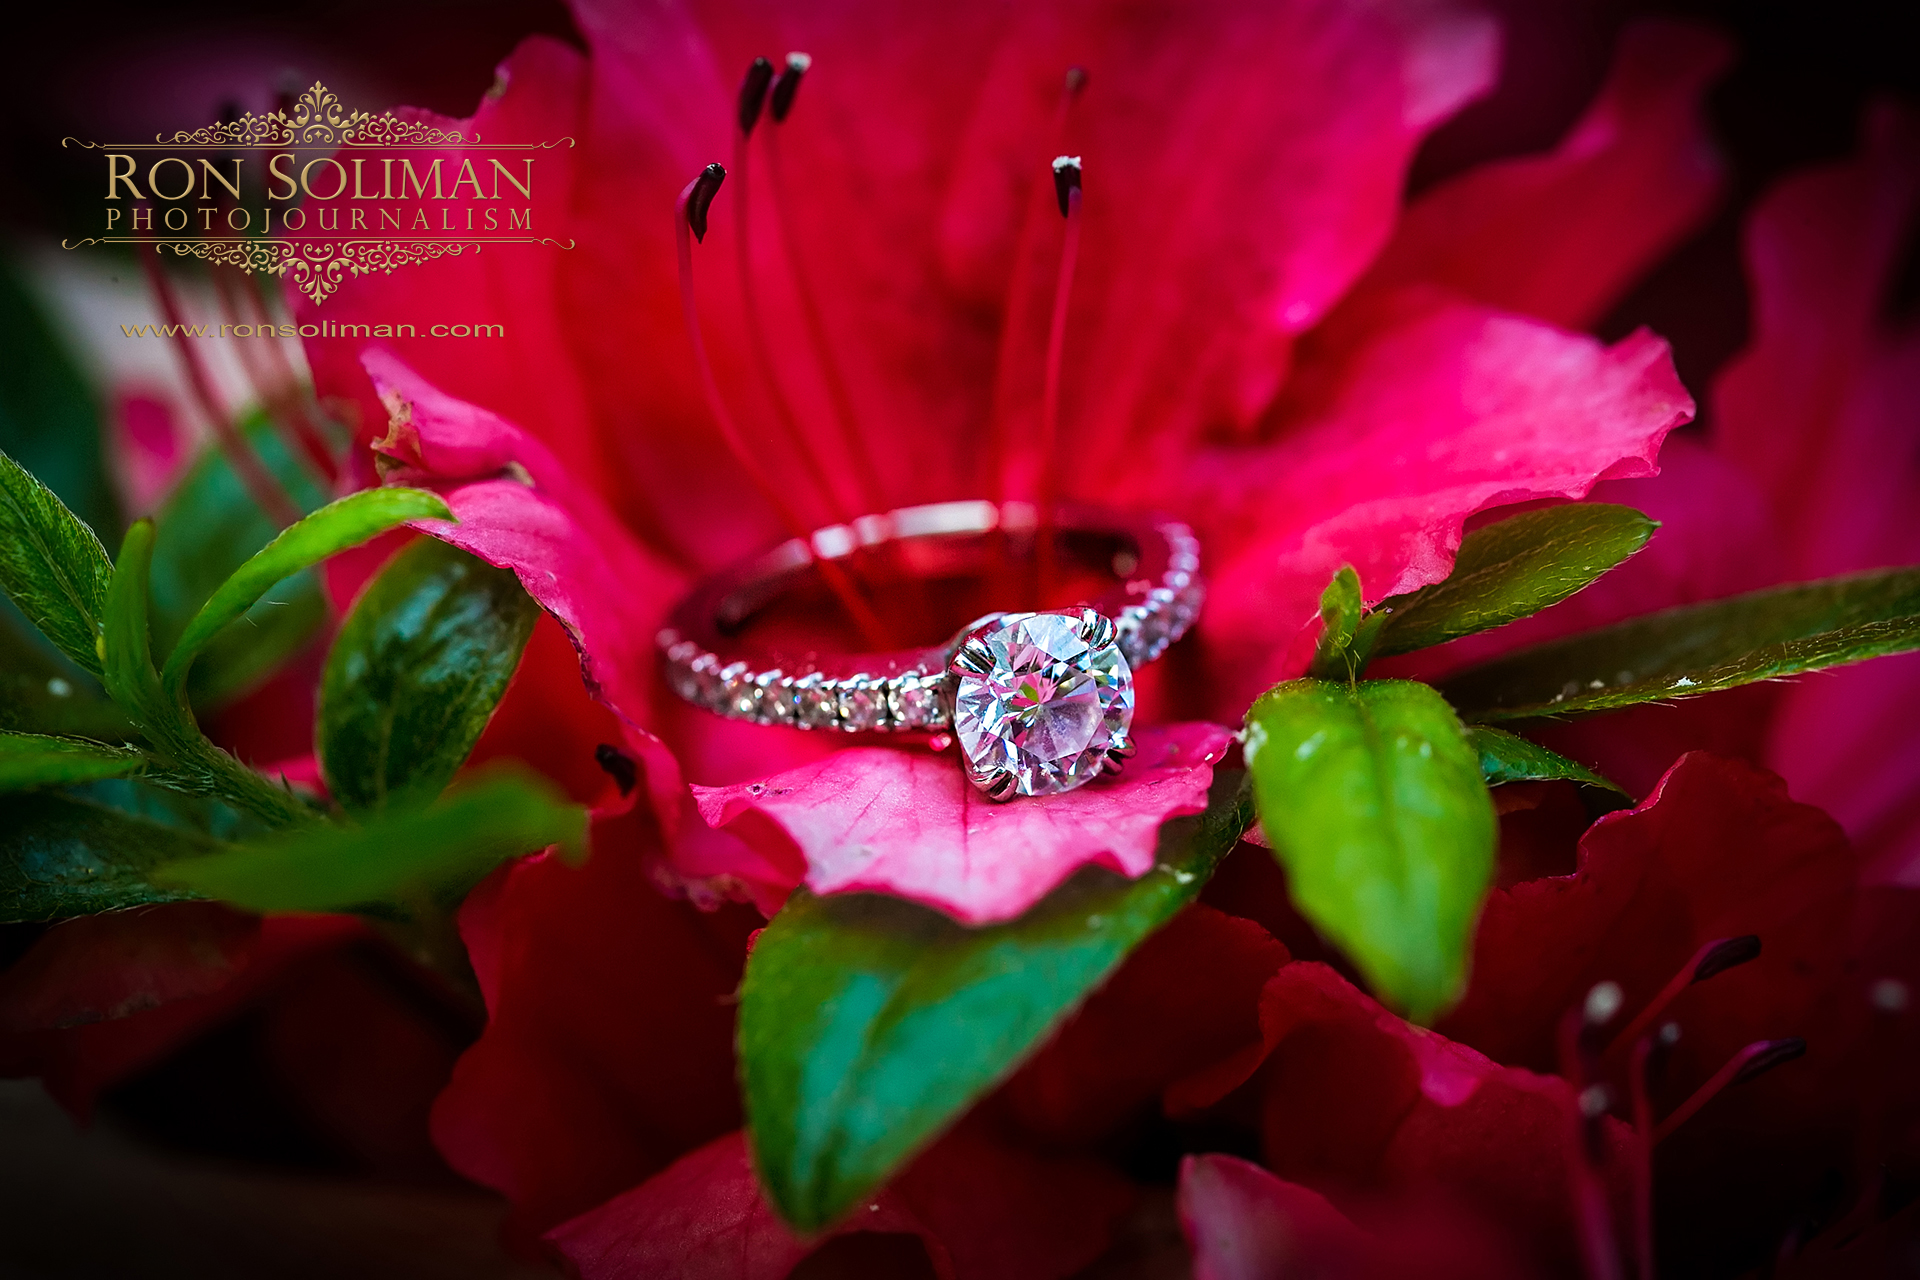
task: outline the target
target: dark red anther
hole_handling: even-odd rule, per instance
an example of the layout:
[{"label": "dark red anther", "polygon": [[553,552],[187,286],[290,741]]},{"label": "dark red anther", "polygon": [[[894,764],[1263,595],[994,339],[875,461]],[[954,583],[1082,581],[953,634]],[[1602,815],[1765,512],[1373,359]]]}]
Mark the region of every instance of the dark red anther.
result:
[{"label": "dark red anther", "polygon": [[1803,1056],[1807,1046],[1803,1038],[1791,1037],[1783,1039],[1753,1042],[1738,1052],[1663,1121],[1659,1125],[1655,1133],[1655,1142],[1663,1140],[1726,1088],[1750,1081],[1780,1065]]},{"label": "dark red anther", "polygon": [[1689,986],[1702,982],[1757,958],[1762,950],[1758,935],[1743,935],[1735,937],[1714,940],[1702,945],[1687,962],[1615,1038],[1611,1047],[1629,1045],[1649,1029],[1672,1002]]},{"label": "dark red anther", "polygon": [[812,60],[810,55],[800,52],[790,52],[787,56],[784,68],[773,83],[770,102],[770,113],[775,123],[784,122],[792,108],[802,79],[810,68]]},{"label": "dark red anther", "polygon": [[712,201],[726,178],[727,170],[716,162],[708,164],[683,193],[682,200],[686,221],[696,240],[703,242],[708,224],[708,214]]},{"label": "dark red anther", "polygon": [[1082,188],[1082,163],[1080,157],[1062,155],[1051,161],[1056,194],[1061,215],[1065,218],[1069,214],[1073,194]]},{"label": "dark red anther", "polygon": [[1730,1087],[1748,1082],[1780,1065],[1804,1056],[1807,1048],[1806,1040],[1799,1037],[1790,1037],[1765,1043],[1765,1047],[1754,1053],[1737,1069],[1728,1083]]},{"label": "dark red anther", "polygon": [[1090,75],[1084,67],[1076,65],[1068,68],[1064,78],[1064,90],[1068,96],[1075,96],[1085,89]]},{"label": "dark red anther", "polygon": [[740,86],[737,104],[737,120],[742,135],[750,135],[762,112],[774,74],[773,64],[766,57],[755,57],[747,70]]},{"label": "dark red anther", "polygon": [[635,763],[625,752],[610,744],[603,743],[596,746],[594,754],[597,764],[615,783],[622,797],[629,795],[637,784],[638,776]]},{"label": "dark red anther", "polygon": [[1756,935],[1744,935],[1709,944],[1694,967],[1692,983],[1703,982],[1727,970],[1745,964],[1758,957],[1761,952],[1761,939]]}]

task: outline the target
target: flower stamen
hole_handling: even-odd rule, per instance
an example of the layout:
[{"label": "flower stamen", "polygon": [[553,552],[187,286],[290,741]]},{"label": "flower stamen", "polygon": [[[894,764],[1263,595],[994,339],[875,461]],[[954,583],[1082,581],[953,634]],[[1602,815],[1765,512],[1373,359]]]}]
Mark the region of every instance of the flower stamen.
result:
[{"label": "flower stamen", "polygon": [[1632,1190],[1633,1228],[1638,1280],[1655,1280],[1655,1259],[1653,1228],[1652,1159],[1655,1132],[1650,1094],[1653,1081],[1659,1076],[1681,1034],[1677,1022],[1664,1022],[1654,1034],[1636,1039],[1631,1050],[1628,1076],[1631,1111],[1635,1133]]},{"label": "flower stamen", "polygon": [[[802,315],[833,408],[835,425],[854,470],[860,504],[872,513],[886,510],[885,487],[866,448],[866,434],[861,429],[848,386],[829,340],[803,256],[799,253],[785,198],[787,188],[778,129],[771,129],[765,137],[772,174],[769,192],[783,252],[792,276]],[[783,123],[791,112],[800,83],[813,61],[806,53],[788,53],[785,67],[774,80],[769,99],[769,113],[776,125]]]},{"label": "flower stamen", "polygon": [[[727,449],[794,538],[809,540],[810,530],[750,451],[721,395],[699,325],[692,270],[692,239],[704,240],[711,204],[726,176],[725,167],[712,162],[683,189],[676,203],[675,233],[683,317],[700,382],[711,415]],[[858,595],[841,566],[832,560],[815,555],[814,562],[824,580],[869,642],[886,648],[885,629],[869,605]]]},{"label": "flower stamen", "polygon": [[1036,502],[1038,518],[1037,547],[1040,604],[1044,604],[1050,594],[1055,573],[1054,518],[1059,495],[1053,463],[1058,431],[1059,407],[1067,318],[1081,240],[1082,166],[1080,157],[1061,155],[1051,162],[1058,205],[1066,223],[1046,350],[1041,422],[1037,451],[1039,481]]},{"label": "flower stamen", "polygon": [[1805,1040],[1798,1036],[1780,1039],[1755,1041],[1735,1053],[1722,1068],[1659,1124],[1653,1136],[1656,1143],[1663,1140],[1725,1089],[1754,1079],[1780,1065],[1803,1056],[1807,1048]]},{"label": "flower stamen", "polygon": [[1611,1090],[1591,1078],[1599,1061],[1598,1035],[1619,1011],[1623,995],[1615,982],[1601,982],[1591,989],[1583,1002],[1562,1016],[1557,1039],[1562,1073],[1576,1092],[1569,1116],[1569,1183],[1587,1280],[1621,1280],[1622,1268],[1615,1242],[1602,1170],[1605,1157],[1604,1120],[1612,1101]]},{"label": "flower stamen", "polygon": [[792,404],[778,376],[762,319],[751,258],[750,138],[774,78],[772,63],[764,57],[755,57],[743,78],[737,103],[737,124],[733,145],[733,174],[737,188],[735,250],[741,301],[754,362],[765,385],[787,445],[806,470],[834,522],[847,525],[859,513],[849,509],[841,499],[817,451],[809,446]]},{"label": "flower stamen", "polygon": [[1621,1045],[1631,1045],[1648,1030],[1678,995],[1692,985],[1705,981],[1757,958],[1761,951],[1761,940],[1756,934],[1714,940],[1703,944],[1660,991],[1612,1041],[1609,1051]]},{"label": "flower stamen", "polygon": [[227,461],[255,503],[277,524],[285,528],[301,519],[302,512],[244,437],[221,402],[210,375],[186,333],[183,313],[170,281],[156,257],[141,257],[191,391],[206,416]]}]

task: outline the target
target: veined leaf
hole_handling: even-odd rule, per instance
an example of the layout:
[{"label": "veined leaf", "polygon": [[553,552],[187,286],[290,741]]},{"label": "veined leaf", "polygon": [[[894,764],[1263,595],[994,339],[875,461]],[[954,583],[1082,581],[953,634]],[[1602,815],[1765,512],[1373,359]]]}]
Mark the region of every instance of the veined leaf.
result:
[{"label": "veined leaf", "polygon": [[35,627],[84,670],[98,677],[102,669],[96,646],[112,567],[95,533],[69,511],[53,493],[5,454],[0,452],[0,586]]},{"label": "veined leaf", "polygon": [[1873,572],[1780,587],[1716,601],[1679,607],[1517,652],[1442,680],[1440,689],[1466,719],[1483,722],[1579,713],[1691,696],[1920,648],[1920,569],[1908,568]]},{"label": "veined leaf", "polygon": [[1568,780],[1626,795],[1625,790],[1586,766],[1512,733],[1484,725],[1469,726],[1468,736],[1479,757],[1483,777],[1490,786],[1511,782],[1537,780]]},{"label": "veined leaf", "polygon": [[1382,656],[1413,651],[1500,626],[1533,614],[1576,593],[1642,548],[1659,525],[1630,507],[1596,503],[1575,503],[1522,513],[1470,533],[1462,540],[1452,573],[1442,582],[1382,602],[1377,611],[1385,615],[1376,655]]},{"label": "veined leaf", "polygon": [[45,921],[199,896],[186,889],[155,887],[145,873],[166,860],[202,856],[220,847],[216,842],[99,805],[54,792],[0,796],[0,919],[9,922]]},{"label": "veined leaf", "polygon": [[107,594],[100,651],[107,690],[117,703],[136,719],[167,767],[150,774],[151,781],[192,794],[211,796],[245,809],[275,827],[310,821],[315,815],[300,799],[264,779],[206,739],[180,701],[167,696],[154,669],[149,645],[147,579],[155,537],[152,520],[142,519],[129,527]]},{"label": "veined leaf", "polygon": [[14,791],[40,787],[65,785],[127,775],[143,770],[147,762],[143,752],[77,739],[45,735],[0,731],[0,791]]},{"label": "veined leaf", "polygon": [[1000,925],[970,929],[933,910],[895,898],[862,893],[819,897],[798,890],[755,942],[742,986],[739,1035],[741,1069],[752,1144],[765,1187],[778,1212],[804,1232],[825,1227],[874,1190],[1030,1053],[1142,940],[1195,898],[1216,865],[1248,825],[1251,815],[1239,775],[1217,775],[1208,812],[1162,826],[1157,867],[1134,882],[1088,867],[1020,918]]},{"label": "veined leaf", "polygon": [[277,582],[409,520],[430,517],[451,520],[453,514],[439,496],[423,490],[403,488],[377,488],[358,492],[336,501],[287,528],[231,575],[213,594],[188,625],[162,668],[161,681],[168,694],[179,697],[195,657],[222,629],[252,608]]},{"label": "veined leaf", "polygon": [[1350,957],[1381,996],[1423,1021],[1444,1010],[1463,990],[1472,927],[1494,866],[1495,818],[1476,752],[1450,708],[1429,686],[1409,681],[1330,682],[1307,679],[1283,683],[1262,696],[1248,712],[1245,754],[1263,831],[1288,873],[1292,899],[1303,915]]},{"label": "veined leaf", "polygon": [[400,553],[369,586],[346,619],[327,659],[318,718],[318,748],[332,796],[349,811],[376,811],[393,802],[425,802],[440,792],[469,754],[505,690],[534,626],[539,610],[510,570],[498,569],[457,548],[423,536]]},{"label": "veined leaf", "polygon": [[358,826],[314,823],[202,858],[172,863],[153,875],[156,884],[190,890],[257,911],[326,911],[418,900],[423,895],[455,899],[501,860],[557,844],[577,855],[585,850],[586,812],[563,799],[546,783],[514,774],[477,781],[425,809],[389,810]]},{"label": "veined leaf", "polygon": [[[161,536],[156,544],[150,582],[154,652],[169,653],[193,616],[227,578],[276,536],[280,528],[261,510],[218,446],[208,446],[171,492],[155,517]],[[210,643],[188,679],[188,693],[195,708],[215,707],[257,685],[315,635],[327,618],[327,604],[313,572],[309,569],[273,585],[246,614],[244,624],[227,628]],[[316,510],[327,502],[326,491],[268,417],[256,411],[239,424],[241,432],[262,464],[304,513]]]}]

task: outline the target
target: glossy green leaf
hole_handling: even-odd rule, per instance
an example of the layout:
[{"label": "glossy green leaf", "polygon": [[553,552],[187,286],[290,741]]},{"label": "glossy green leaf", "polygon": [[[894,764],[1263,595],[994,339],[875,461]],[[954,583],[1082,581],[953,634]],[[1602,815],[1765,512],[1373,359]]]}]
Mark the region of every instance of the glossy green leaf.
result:
[{"label": "glossy green leaf", "polygon": [[1522,513],[1468,534],[1459,548],[1452,573],[1440,583],[1382,602],[1378,610],[1386,615],[1377,652],[1381,656],[1413,651],[1500,626],[1533,614],[1576,593],[1642,548],[1659,525],[1630,507],[1596,503],[1575,503]]},{"label": "glossy green leaf", "polygon": [[1479,757],[1482,775],[1490,786],[1513,782],[1537,780],[1568,780],[1626,795],[1625,790],[1588,767],[1519,736],[1490,726],[1469,726],[1469,738]]},{"label": "glossy green leaf", "polygon": [[168,693],[179,696],[196,655],[224,628],[248,612],[280,581],[329,557],[410,520],[422,518],[452,519],[451,511],[437,494],[410,488],[378,488],[358,492],[333,502],[287,528],[247,561],[218,588],[189,623],[166,661],[160,678]]},{"label": "glossy green leaf", "polygon": [[1813,671],[1920,648],[1920,568],[1878,571],[1776,588],[1706,603],[1679,607],[1518,652],[1449,677],[1439,687],[1466,719],[1484,722],[1579,713],[1680,698]]},{"label": "glossy green leaf", "polygon": [[1494,866],[1495,818],[1476,752],[1449,706],[1427,685],[1406,681],[1329,682],[1307,679],[1283,683],[1262,696],[1248,713],[1245,752],[1263,830],[1288,874],[1292,900],[1301,913],[1353,960],[1378,994],[1419,1020],[1428,1020],[1451,1004],[1464,985],[1472,927]]},{"label": "glossy green leaf", "polygon": [[425,809],[389,810],[358,825],[315,823],[207,857],[169,865],[154,875],[156,883],[195,891],[257,911],[327,911],[417,901],[422,895],[455,900],[501,860],[557,844],[575,853],[585,850],[586,814],[543,781],[513,774],[478,780]]},{"label": "glossy green leaf", "polygon": [[257,774],[206,739],[184,706],[163,691],[152,663],[149,644],[147,578],[153,552],[153,521],[142,519],[128,528],[108,591],[100,650],[108,693],[141,727],[165,765],[150,775],[154,782],[193,794],[213,797],[242,808],[276,827],[310,821],[315,815],[303,801]]},{"label": "glossy green leaf", "polygon": [[0,731],[0,792],[72,784],[135,773],[146,767],[146,758],[140,751],[66,737]]},{"label": "glossy green leaf", "polygon": [[[152,631],[155,653],[169,653],[191,619],[223,582],[275,537],[280,528],[260,510],[218,446],[209,446],[174,488],[154,518],[160,532],[151,571]],[[274,585],[246,615],[244,621],[213,638],[187,680],[190,699],[195,708],[213,708],[256,686],[317,634],[327,618],[326,601],[313,571],[303,571]],[[270,419],[257,412],[244,419],[240,429],[261,462],[304,513],[319,509],[327,500],[326,491]]]},{"label": "glossy green leaf", "polygon": [[1220,774],[1207,813],[1163,825],[1156,868],[1131,883],[1105,870],[1086,868],[1021,918],[1001,925],[967,929],[937,911],[895,898],[860,893],[819,897],[798,890],[758,938],[740,992],[739,1051],[750,1134],[764,1187],[781,1216],[805,1232],[828,1224],[862,1200],[1008,1073],[1147,936],[1191,902],[1251,819],[1240,776]]},{"label": "glossy green leaf", "polygon": [[70,512],[53,493],[5,454],[0,452],[0,587],[33,625],[84,670],[98,676],[102,668],[96,645],[112,565],[94,532]]},{"label": "glossy green leaf", "polygon": [[145,874],[163,861],[204,856],[220,847],[216,842],[96,804],[51,792],[0,796],[0,922],[44,921],[200,896],[186,889],[155,887]]},{"label": "glossy green leaf", "polygon": [[464,551],[431,538],[420,538],[394,558],[355,604],[329,653],[322,683],[318,728],[319,752],[332,796],[348,810],[373,812],[392,800],[425,802],[438,794],[466,759],[505,690],[533,628],[539,610],[510,570],[495,568]]}]

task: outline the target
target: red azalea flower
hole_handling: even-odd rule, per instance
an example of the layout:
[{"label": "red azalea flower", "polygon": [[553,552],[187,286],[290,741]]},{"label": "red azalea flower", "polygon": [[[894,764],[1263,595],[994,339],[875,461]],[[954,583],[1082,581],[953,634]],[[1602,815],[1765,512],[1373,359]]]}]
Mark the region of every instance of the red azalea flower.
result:
[{"label": "red azalea flower", "polygon": [[[1467,516],[1503,502],[1584,494],[1601,476],[1649,474],[1660,438],[1691,411],[1660,343],[1642,334],[1613,348],[1471,301],[1404,266],[1330,343],[1304,343],[1388,238],[1405,161],[1422,134],[1488,82],[1494,30],[1472,15],[1425,9],[1361,13],[1310,5],[1186,13],[1171,36],[1143,15],[1027,14],[1002,24],[874,14],[782,20],[721,11],[696,26],[662,15],[582,8],[591,61],[536,41],[517,54],[472,129],[584,140],[551,201],[582,248],[570,254],[451,261],[343,288],[327,314],[341,324],[392,316],[421,296],[505,298],[516,332],[499,359],[476,364],[426,342],[318,341],[312,357],[325,390],[361,398],[388,476],[442,488],[462,523],[439,534],[507,566],[571,632],[597,695],[617,712],[667,836],[668,876],[776,903],[791,885],[860,886],[916,897],[973,922],[1015,916],[1081,863],[1143,867],[1159,819],[1196,809],[1215,751],[1173,756],[1184,784],[1106,789],[1136,820],[1088,825],[1089,802],[1045,803],[1061,855],[1033,868],[1011,830],[968,837],[973,875],[956,881],[944,845],[876,832],[850,871],[833,810],[849,777],[904,766],[898,750],[867,751],[781,779],[768,776],[834,749],[818,735],[728,725],[676,706],[654,675],[653,635],[690,574],[776,537],[779,526],[711,421],[694,370],[684,353],[666,210],[704,158],[732,155],[732,46],[804,43],[818,61],[793,116],[743,142],[740,156],[773,171],[722,196],[698,264],[705,332],[724,394],[808,522],[914,502],[1034,491],[1173,509],[1202,530],[1216,588],[1197,670],[1165,676],[1157,720],[1214,709],[1231,719],[1250,692],[1303,667],[1319,590],[1340,563],[1356,563],[1372,597],[1442,577]],[[1059,225],[1034,180],[1062,137],[1092,160],[1054,455],[1034,455],[1044,345],[1030,319],[1047,308]],[[724,830],[703,823],[681,777],[712,786],[761,782],[786,794],[743,829],[735,799],[702,802]],[[962,789],[927,791],[922,821],[964,831]],[[1654,75],[1698,85],[1701,55],[1687,37]],[[805,441],[782,435],[774,385],[791,401]],[[771,371],[755,368],[754,325],[775,336]],[[1065,66],[1085,66],[1092,88],[1061,90]],[[965,618],[919,617],[930,640]],[[826,459],[821,485],[788,450]],[[1639,228],[1621,271],[1640,264],[1648,234]],[[817,307],[825,333],[816,352],[805,316]]]},{"label": "red azalea flower", "polygon": [[[1616,78],[1565,147],[1480,198],[1530,232],[1488,248],[1481,221],[1444,214],[1445,188],[1394,229],[1403,168],[1420,137],[1489,81],[1493,29],[1466,11],[1297,5],[1193,11],[1169,28],[1146,14],[1027,12],[1009,20],[888,14],[676,16],[582,8],[591,59],[538,39],[518,50],[471,126],[484,135],[581,138],[543,198],[581,246],[573,253],[463,258],[345,285],[326,317],[349,325],[470,299],[513,317],[498,357],[475,363],[444,344],[321,339],[310,350],[323,389],[356,398],[387,476],[441,488],[462,522],[433,532],[507,566],[566,628],[619,736],[572,715],[541,736],[543,757],[571,751],[572,772],[610,740],[635,756],[659,836],[608,794],[585,872],[534,859],[503,871],[462,917],[493,1017],[436,1111],[436,1135],[457,1167],[513,1196],[527,1226],[546,1227],[605,1200],[733,1122],[724,1011],[661,990],[657,974],[707,973],[688,990],[723,993],[739,963],[684,906],[651,899],[641,874],[774,907],[792,885],[896,891],[976,922],[1012,917],[1087,861],[1138,872],[1162,818],[1197,809],[1221,738],[1205,725],[1149,729],[1139,776],[1028,806],[1030,818],[970,831],[958,775],[936,758],[719,721],[678,704],[654,676],[653,632],[690,578],[782,532],[712,425],[680,328],[668,217],[678,188],[708,159],[731,156],[731,68],[770,48],[805,47],[818,61],[790,122],[756,133],[697,259],[703,325],[724,394],[809,521],[918,501],[1034,491],[1044,472],[1061,494],[1173,509],[1201,530],[1217,590],[1197,647],[1143,697],[1143,722],[1209,711],[1231,720],[1253,690],[1305,667],[1320,588],[1339,564],[1356,564],[1370,599],[1439,579],[1472,513],[1516,501],[1584,495],[1601,477],[1650,474],[1660,439],[1692,411],[1658,340],[1639,334],[1612,348],[1507,309],[1535,305],[1564,323],[1585,320],[1700,213],[1718,178],[1695,125],[1693,100],[1723,51],[1688,29],[1655,28],[1628,42]],[[1058,222],[1036,177],[1062,148],[1089,157],[1080,273],[1071,296],[1058,447],[1034,453]],[[848,798],[925,775],[914,828],[860,820]],[[828,475],[812,484],[767,387],[780,385]],[[1598,238],[1553,217],[1604,195],[1619,213]],[[578,1259],[611,1258],[575,1225],[561,1236]],[[754,316],[774,340],[771,375],[754,361]],[[1050,858],[1030,860],[1026,830],[1050,824]],[[1067,66],[1084,66],[1092,87],[1062,95]],[[660,918],[639,943],[621,921]],[[965,840],[969,871],[956,877],[951,848]],[[964,619],[919,619],[931,635]]]}]

